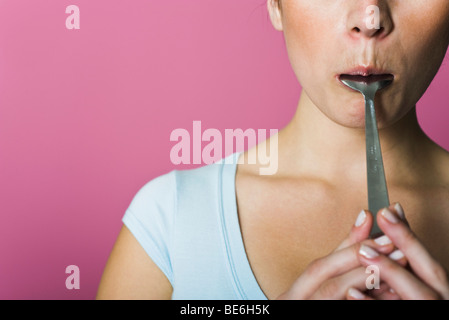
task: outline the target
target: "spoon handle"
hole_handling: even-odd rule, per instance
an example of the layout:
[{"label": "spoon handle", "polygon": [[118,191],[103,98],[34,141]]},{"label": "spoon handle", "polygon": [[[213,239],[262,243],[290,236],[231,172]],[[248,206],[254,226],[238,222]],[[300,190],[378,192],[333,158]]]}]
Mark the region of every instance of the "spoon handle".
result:
[{"label": "spoon handle", "polygon": [[369,209],[372,213],[374,218],[373,225],[370,235],[373,237],[382,233],[377,223],[376,217],[379,210],[389,206],[389,200],[382,157],[381,149],[379,140],[375,109],[374,106],[374,100],[373,98],[365,96],[366,140],[366,150],[367,172],[368,198],[368,203]]}]

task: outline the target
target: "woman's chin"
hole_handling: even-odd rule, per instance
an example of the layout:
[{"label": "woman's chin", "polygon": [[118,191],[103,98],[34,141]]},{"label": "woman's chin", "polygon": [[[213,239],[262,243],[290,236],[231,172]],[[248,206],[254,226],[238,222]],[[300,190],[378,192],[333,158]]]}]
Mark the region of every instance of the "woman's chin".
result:
[{"label": "woman's chin", "polygon": [[[349,128],[360,129],[364,129],[366,120],[365,113],[365,106],[364,102],[360,103],[355,101],[355,103],[348,105],[344,110],[334,114],[333,121],[345,127]],[[392,118],[391,120],[392,115],[387,115],[382,111],[384,110],[380,104],[376,108],[376,119],[378,128],[381,129],[390,125],[394,122]]]},{"label": "woman's chin", "polygon": [[364,101],[357,101],[355,102],[347,103],[344,108],[339,107],[339,111],[334,114],[334,121],[343,126],[350,128],[358,128],[360,129],[365,128],[365,106]]}]

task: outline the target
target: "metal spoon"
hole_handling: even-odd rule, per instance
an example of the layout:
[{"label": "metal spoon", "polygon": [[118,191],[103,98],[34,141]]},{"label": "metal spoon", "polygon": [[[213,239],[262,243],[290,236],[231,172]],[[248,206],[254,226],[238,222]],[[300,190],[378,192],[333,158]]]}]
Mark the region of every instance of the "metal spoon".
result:
[{"label": "metal spoon", "polygon": [[371,238],[383,234],[377,223],[376,218],[377,212],[381,209],[389,206],[389,201],[381,150],[378,133],[374,101],[377,91],[386,87],[392,83],[393,79],[386,79],[372,82],[354,81],[347,79],[341,79],[342,83],[351,88],[362,93],[365,99],[365,119],[366,123],[365,127],[366,143],[367,176],[368,192],[368,206],[374,217],[373,226],[370,233]]}]

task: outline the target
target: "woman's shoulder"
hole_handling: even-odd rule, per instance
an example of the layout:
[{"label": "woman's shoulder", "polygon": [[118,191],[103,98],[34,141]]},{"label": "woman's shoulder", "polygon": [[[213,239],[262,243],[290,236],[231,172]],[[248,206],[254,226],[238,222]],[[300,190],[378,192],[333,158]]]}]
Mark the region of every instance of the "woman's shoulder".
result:
[{"label": "woman's shoulder", "polygon": [[137,212],[154,205],[155,202],[162,202],[171,203],[175,196],[176,184],[175,170],[173,170],[155,177],[147,181],[135,194],[129,206],[128,210]]},{"label": "woman's shoulder", "polygon": [[[218,185],[224,163],[214,163],[195,168],[179,170],[173,170],[159,175],[145,183],[134,195],[122,219],[123,223],[128,227],[149,254],[155,252],[160,256],[153,259],[157,261],[168,261],[169,244],[174,233],[174,227],[178,228],[178,234],[188,234],[204,225],[210,224],[216,220],[211,213],[219,207],[217,203],[220,196]],[[165,270],[169,270],[168,262],[165,262]]]},{"label": "woman's shoulder", "polygon": [[222,182],[224,169],[229,173],[228,166],[235,166],[232,155],[215,162],[198,167],[186,169],[174,169],[151,179],[142,186],[135,195],[130,205],[130,211],[137,207],[140,209],[147,208],[151,206],[165,207],[167,209],[174,209],[175,204],[181,199],[187,199],[190,203],[196,199],[203,200],[207,197],[212,197],[217,194],[215,192]]}]

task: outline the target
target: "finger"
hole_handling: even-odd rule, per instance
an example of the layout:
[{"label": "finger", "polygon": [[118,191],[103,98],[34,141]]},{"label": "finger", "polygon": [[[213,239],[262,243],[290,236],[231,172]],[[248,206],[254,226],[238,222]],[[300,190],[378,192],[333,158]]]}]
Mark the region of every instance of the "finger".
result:
[{"label": "finger", "polygon": [[[363,294],[363,300],[372,300],[372,298],[380,300],[398,300],[401,298],[385,283],[381,283],[378,288],[368,290],[367,281],[368,278],[367,273],[368,273],[365,267],[359,267],[337,277],[330,279],[322,284],[320,287],[309,299],[318,300],[338,300],[346,298],[351,289],[358,290],[352,293],[360,292],[359,293],[365,292]],[[362,295],[358,295],[359,299],[362,299]],[[351,298],[357,298],[355,295]]]},{"label": "finger", "polygon": [[302,274],[294,283],[289,291],[293,295],[287,298],[290,299],[298,299],[300,300],[309,298],[320,286],[322,283],[330,278],[334,277],[360,266],[360,262],[357,256],[357,249],[353,246],[358,246],[357,243],[356,245],[336,251],[326,256],[316,260],[309,264]]},{"label": "finger", "polygon": [[369,239],[362,242],[357,243],[351,246],[332,253],[322,258],[313,261],[305,270],[300,277],[296,280],[291,289],[291,292],[295,294],[294,299],[306,299],[316,291],[322,283],[331,278],[336,277],[352,270],[360,266],[360,262],[358,256],[359,249],[362,244],[366,244],[385,254],[390,254],[394,249],[393,243],[381,244],[372,239]]},{"label": "finger", "polygon": [[386,234],[372,240],[366,240],[362,243],[374,248],[378,252],[388,256],[399,264],[404,267],[407,266],[408,262],[406,258],[402,252],[395,247],[390,238]]},{"label": "finger", "polygon": [[385,209],[378,215],[377,219],[379,226],[392,241],[398,249],[402,252],[414,273],[427,284],[438,291],[443,297],[449,297],[449,289],[447,274],[445,270],[431,255],[424,246],[417,238],[415,234],[411,230],[392,210]]},{"label": "finger", "polygon": [[438,299],[441,297],[438,293],[393,260],[381,254],[377,253],[374,249],[362,244],[359,253],[360,262],[366,266],[376,266],[378,269],[380,278],[390,286],[397,294],[401,299],[418,300],[429,300]]},{"label": "finger", "polygon": [[396,293],[387,283],[381,281],[379,289],[376,289],[368,291],[367,294],[376,300],[400,300],[400,298]]},{"label": "finger", "polygon": [[[392,288],[386,283],[382,282],[379,289],[369,291],[369,295],[378,300],[400,300],[400,298]],[[388,256],[391,259],[403,267],[407,266],[408,263],[405,257],[400,250],[389,251],[387,250],[382,250],[382,251],[375,247],[371,246],[369,242],[364,242],[369,246],[373,248],[378,252]],[[384,239],[379,243],[388,243],[389,238],[385,235],[378,239]],[[394,246],[393,247],[395,250]]]},{"label": "finger", "polygon": [[391,240],[385,235],[383,235],[379,237],[374,239],[370,239],[363,241],[363,244],[365,244],[371,247],[375,248],[376,251],[385,255],[388,255],[393,253],[395,249],[395,247]]},{"label": "finger", "polygon": [[350,288],[356,289],[360,291],[366,290],[366,282],[367,276],[365,267],[358,267],[348,272],[336,277],[334,277],[322,283],[320,287],[313,294],[309,299],[316,300],[338,300],[345,299]]},{"label": "finger", "polygon": [[374,300],[374,299],[358,290],[359,289],[351,288],[347,290],[346,299],[349,300]]},{"label": "finger", "polygon": [[348,237],[344,239],[341,243],[334,251],[337,251],[350,246],[358,242],[360,242],[368,238],[370,233],[371,228],[373,223],[373,216],[371,212],[367,210],[362,210],[357,217],[353,226],[352,227]]},{"label": "finger", "polygon": [[393,260],[397,263],[403,267],[406,267],[408,264],[408,262],[405,256],[402,252],[402,251],[398,249],[389,254],[388,257]]},{"label": "finger", "polygon": [[410,226],[408,221],[406,218],[405,213],[402,207],[399,202],[396,202],[394,205],[389,207],[392,211],[396,211],[395,212],[406,225],[410,228]]}]

